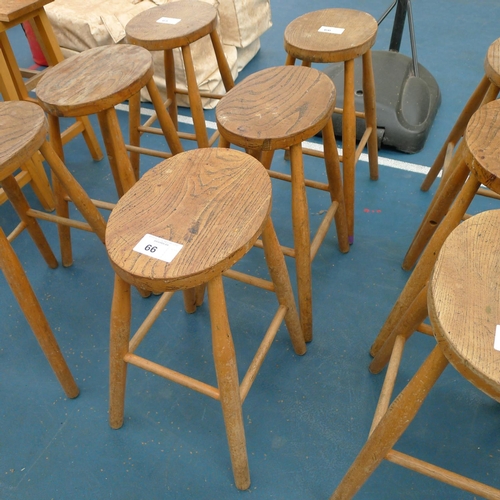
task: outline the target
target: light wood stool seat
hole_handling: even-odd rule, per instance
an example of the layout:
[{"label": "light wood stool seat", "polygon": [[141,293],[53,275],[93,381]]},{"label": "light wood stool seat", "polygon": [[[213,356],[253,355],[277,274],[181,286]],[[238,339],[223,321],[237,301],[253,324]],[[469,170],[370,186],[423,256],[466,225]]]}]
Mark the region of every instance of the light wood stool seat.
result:
[{"label": "light wood stool seat", "polygon": [[[7,34],[8,30],[22,23],[29,22],[32,27],[49,66],[54,66],[64,60],[64,58],[44,8],[46,4],[50,3],[54,0],[3,0],[0,5],[0,91],[5,100],[34,100],[28,93],[35,88],[39,79],[43,72],[29,72],[31,77],[26,83],[23,78],[25,71],[19,68]],[[89,120],[85,117],[78,117],[76,123],[63,132],[62,139],[64,144],[81,133],[85,140],[93,159],[99,161],[102,157],[102,152]]]},{"label": "light wood stool seat", "polygon": [[[0,142],[0,185],[4,190],[21,220],[20,225],[7,237],[0,227],[0,267],[41,347],[68,397],[74,398],[80,393],[65,361],[50,327],[19,260],[9,243],[24,229],[28,231],[44,259],[51,268],[57,267],[58,263],[14,176],[15,171],[38,151],[42,151],[50,163],[55,155],[46,141],[47,128],[45,115],[40,107],[33,103],[17,101],[0,102],[0,134],[2,138]],[[54,163],[55,171],[62,174],[63,170],[59,165]]]},{"label": "light wood stool seat", "polygon": [[[230,90],[234,85],[232,74],[224,53],[222,44],[216,28],[218,23],[217,11],[215,7],[206,2],[195,0],[180,0],[146,10],[132,19],[126,26],[127,41],[132,44],[139,45],[151,51],[163,51],[167,99],[164,105],[168,110],[177,129],[178,127],[177,94],[187,94],[194,124],[194,133],[178,132],[180,139],[196,140],[198,147],[210,147],[219,135],[215,132],[209,139],[203,111],[202,98],[220,99],[223,95],[199,91],[190,45],[205,36],[210,37],[224,86],[226,91]],[[130,125],[131,135],[129,149],[133,152],[141,152],[164,158],[169,157],[167,153],[140,148],[140,135],[146,132],[157,133],[158,129],[149,126],[156,120],[156,116],[151,117],[142,127],[140,123],[140,106],[137,96],[131,104]],[[174,53],[175,48],[181,51],[184,70],[186,75],[187,92],[177,87],[175,74]]]},{"label": "light wood stool seat", "polygon": [[429,315],[434,335],[438,343],[408,384],[389,407],[390,401],[399,364],[406,339],[404,335],[398,337],[395,350],[390,362],[369,438],[331,498],[336,499],[351,499],[384,459],[452,485],[478,496],[491,499],[500,499],[500,490],[392,449],[415,417],[426,397],[449,363],[464,377],[476,387],[500,403],[500,352],[494,348],[497,324],[500,324],[500,289],[497,276],[491,271],[500,265],[500,209],[476,215],[461,224],[450,234],[441,249],[429,282],[424,313]]},{"label": "light wood stool seat", "polygon": [[[292,217],[295,248],[284,248],[284,253],[296,259],[298,298],[302,328],[307,341],[312,340],[312,294],[311,263],[325,237],[332,220],[336,223],[339,248],[344,253],[349,251],[346,216],[340,167],[331,118],[335,104],[336,93],[333,83],[327,76],[316,69],[296,66],[283,66],[263,70],[251,75],[238,84],[222,98],[216,109],[216,120],[221,136],[219,145],[226,148],[231,144],[244,148],[263,162],[271,177],[292,182]],[[327,183],[305,179],[301,142],[312,137],[321,130],[323,134]],[[322,223],[311,243],[306,186],[328,192],[331,200]],[[291,164],[291,175],[270,171],[273,151],[289,147]]]},{"label": "light wood stool seat", "polygon": [[474,113],[467,126],[461,146],[464,160],[455,168],[455,174],[463,179],[462,186],[450,209],[428,243],[371,348],[371,354],[375,356],[370,366],[375,374],[384,367],[390,357],[396,337],[404,335],[409,336],[416,330],[429,334],[428,326],[419,324],[425,319],[425,312],[422,307],[426,287],[434,264],[444,242],[451,232],[460,224],[480,185],[483,184],[496,193],[500,193],[500,165],[498,161],[498,140],[500,132],[500,101],[496,100],[482,106]]},{"label": "light wood stool seat", "polygon": [[[111,318],[110,367],[110,424],[114,429],[123,425],[126,370],[127,364],[132,364],[221,401],[236,486],[240,489],[248,489],[250,480],[241,407],[281,322],[285,320],[295,352],[303,355],[306,349],[283,256],[270,218],[271,202],[271,182],[265,170],[257,160],[238,150],[203,148],[182,153],[164,161],[146,173],[131,190],[122,197],[110,215],[106,233],[106,245],[111,264],[116,273]],[[175,291],[197,287],[207,284],[212,333],[213,351],[218,387],[214,387],[139,356],[133,352]],[[263,239],[266,258],[271,278],[264,288],[277,294],[279,308],[251,365],[240,386],[238,379],[235,353],[228,320],[222,280],[223,275],[261,286],[264,281],[229,269],[247,253],[261,234]],[[159,303],[129,342],[131,309],[130,285],[157,293],[163,293]],[[172,253],[176,246],[178,255]]]},{"label": "light wood stool seat", "polygon": [[[485,74],[469,99],[448,136],[422,184],[421,189],[427,191],[442,169],[443,174],[437,190],[408,249],[402,264],[403,269],[408,270],[412,268],[439,224],[442,220],[465,181],[463,177],[457,176],[456,169],[461,170],[459,166],[463,160],[463,149],[460,145],[466,127],[472,115],[479,107],[496,99],[500,91],[500,37],[489,46],[484,63]],[[500,195],[488,189],[478,188],[478,194],[493,198],[500,199]]]},{"label": "light wood stool seat", "polygon": [[[152,56],[146,49],[130,45],[114,45],[90,49],[72,57],[47,70],[37,85],[37,97],[42,107],[47,111],[51,135],[51,142],[60,157],[65,158],[59,132],[59,117],[73,117],[97,114],[118,196],[123,195],[136,181],[138,174],[133,171],[125,146],[114,106],[133,96],[146,86],[158,111],[163,132],[170,149],[176,153],[181,152],[182,148],[169,115],[162,107],[162,101],[153,78]],[[60,226],[61,247],[63,254],[63,265],[70,265],[72,261],[68,227]],[[56,210],[59,216],[68,218],[68,207],[62,194]],[[112,208],[109,203],[96,203],[103,208]],[[55,191],[59,187],[54,185]]]},{"label": "light wood stool seat", "polygon": [[[287,54],[286,65],[294,65],[297,61],[302,61],[302,65],[309,66],[314,63],[344,63],[344,100],[342,109],[337,108],[336,113],[342,113],[342,144],[343,152],[341,159],[343,166],[344,191],[350,243],[354,242],[354,228],[355,167],[364,147],[368,147],[370,178],[374,180],[378,179],[378,147],[375,90],[371,52],[371,48],[375,42],[378,28],[376,20],[367,13],[350,9],[332,8],[306,13],[287,25],[284,35],[284,47]],[[362,57],[364,111],[355,110],[354,59]],[[366,130],[356,147],[356,117],[365,120]]]}]

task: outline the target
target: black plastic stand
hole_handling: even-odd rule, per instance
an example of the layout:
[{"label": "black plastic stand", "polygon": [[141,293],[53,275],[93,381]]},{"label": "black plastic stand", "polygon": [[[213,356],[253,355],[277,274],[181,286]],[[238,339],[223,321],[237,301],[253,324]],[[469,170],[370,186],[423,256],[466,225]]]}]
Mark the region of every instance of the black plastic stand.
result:
[{"label": "black plastic stand", "polygon": [[[407,153],[415,153],[423,148],[441,101],[441,94],[436,80],[417,60],[416,46],[410,0],[395,0],[378,22],[379,26],[397,4],[389,51],[372,51],[376,95],[378,136],[380,145],[394,148]],[[344,72],[343,63],[328,65],[324,71],[334,82],[337,90],[337,107],[343,107],[344,93]],[[362,69],[360,57],[355,62],[355,102],[356,110],[363,111]],[[399,53],[406,17],[408,17],[412,58]],[[335,134],[340,135],[342,128],[342,116],[335,114],[334,119]],[[357,119],[357,134],[358,140],[362,135],[365,125],[363,120]]]}]

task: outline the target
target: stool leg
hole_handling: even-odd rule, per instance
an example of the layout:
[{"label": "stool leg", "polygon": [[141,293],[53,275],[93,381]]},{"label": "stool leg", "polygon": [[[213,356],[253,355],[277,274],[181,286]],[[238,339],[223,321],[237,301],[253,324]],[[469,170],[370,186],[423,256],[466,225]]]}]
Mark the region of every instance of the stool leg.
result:
[{"label": "stool leg", "polygon": [[396,338],[403,335],[407,340],[427,316],[427,284],[419,293],[415,299],[403,315],[394,329],[383,345],[378,351],[376,355],[370,364],[369,369],[371,373],[377,374],[383,369],[390,360]]},{"label": "stool leg", "polygon": [[425,398],[448,364],[448,362],[437,345],[405,388],[391,405],[372,433],[332,496],[331,500],[351,499],[387,455],[415,417]]},{"label": "stool leg", "polygon": [[109,423],[112,428],[117,429],[123,425],[127,364],[124,360],[124,358],[128,351],[130,334],[131,310],[131,288],[129,284],[122,280],[119,276],[115,275],[110,324],[110,366]]},{"label": "stool leg", "polygon": [[306,353],[306,347],[303,334],[300,325],[300,321],[296,307],[293,293],[283,254],[270,217],[269,217],[263,229],[262,235],[263,245],[266,260],[270,275],[273,282],[279,303],[287,308],[287,312],[285,316],[285,322],[296,354],[301,355]]},{"label": "stool leg", "polygon": [[191,108],[197,142],[199,148],[209,147],[208,135],[207,133],[201,98],[199,92],[195,71],[190,48],[188,45],[182,47],[182,54],[185,68],[188,92],[190,108]]},{"label": "stool leg", "polygon": [[105,242],[105,236],[106,222],[93,203],[85,191],[72,175],[62,161],[55,152],[48,142],[44,142],[41,147],[40,150],[50,167],[73,202],[83,216],[103,243]]},{"label": "stool leg", "polygon": [[29,233],[47,264],[52,268],[56,268],[58,263],[36,219],[27,215],[30,208],[26,199],[13,175],[11,175],[0,181],[0,183],[12,204],[16,212],[25,225]]},{"label": "stool leg", "polygon": [[221,275],[208,282],[208,295],[212,333],[213,353],[222,409],[224,418],[236,488],[243,490],[248,489],[250,485],[250,478],[242,413],[236,357],[228,320],[225,299]]},{"label": "stool leg", "polygon": [[115,184],[119,197],[128,191],[136,183],[135,175],[128,156],[116,113],[115,109],[111,108],[98,113],[98,118],[111,170],[114,178]]},{"label": "stool leg", "polygon": [[461,192],[448,213],[429,242],[406,284],[373,344],[370,350],[372,356],[376,355],[396,326],[402,316],[425,285],[426,285],[439,252],[445,240],[453,229],[457,227],[479,188],[480,184],[474,175],[470,175]]},{"label": "stool leg", "polygon": [[344,193],[346,208],[349,238],[349,243],[352,244],[354,240],[354,226],[355,182],[355,164],[356,142],[356,123],[354,99],[354,93],[355,89],[354,80],[354,60],[349,60],[344,62],[344,104],[342,120],[342,138],[343,154],[342,158],[343,164]]},{"label": "stool leg", "polygon": [[306,343],[312,341],[312,293],[311,270],[310,230],[309,221],[308,206],[306,192],[303,165],[303,157],[301,144],[290,146],[290,159],[292,182],[292,215],[296,268],[299,311],[302,329]]},{"label": "stool leg", "polygon": [[[139,147],[141,135],[139,128],[141,124],[140,107],[140,94],[139,92],[129,99],[129,140],[131,146]],[[140,179],[140,153],[136,151],[130,151],[129,155],[130,160],[136,181]]]},{"label": "stool leg", "polygon": [[172,154],[173,155],[177,154],[183,151],[183,149],[174,124],[169,114],[166,110],[160,94],[155,82],[152,78],[147,84],[147,88],[157,115],[159,123]]},{"label": "stool leg", "polygon": [[217,61],[219,70],[226,92],[234,87],[234,82],[232,74],[223,50],[223,46],[221,42],[220,38],[216,30],[215,30],[210,33],[211,39]]},{"label": "stool leg", "polygon": [[335,215],[335,220],[338,242],[339,247],[342,253],[346,253],[350,250],[348,235],[348,230],[342,180],[340,169],[340,164],[337,147],[335,139],[332,120],[329,120],[322,132],[324,148],[324,154],[325,166],[328,180],[331,202],[337,201],[338,205]]},{"label": "stool leg", "polygon": [[[70,227],[58,224],[58,231],[62,265],[67,268],[73,264],[72,253],[71,238]],[[59,118],[50,114],[48,116],[50,143],[53,149],[62,161],[64,161],[64,154],[60,128]],[[54,172],[52,172],[52,181],[56,204],[56,214],[61,217],[65,218],[69,218],[69,205],[63,188]]]},{"label": "stool leg", "polygon": [[375,88],[371,49],[362,55],[363,79],[363,92],[364,110],[366,126],[372,129],[367,143],[369,160],[370,180],[377,180],[379,176],[378,167],[378,147],[377,128],[376,109]]},{"label": "stool leg", "polygon": [[463,159],[462,151],[464,146],[462,141],[449,166],[449,175],[442,179],[427,211],[406,253],[402,266],[403,270],[408,270],[412,268],[428,242],[446,214],[455,199],[465,183],[469,174],[469,170],[466,165]]},{"label": "stool leg", "polygon": [[490,82],[487,76],[484,75],[463,109],[437,156],[434,162],[426,176],[421,186],[421,191],[428,191],[434,181],[441,170],[443,166],[449,143],[456,145],[462,136],[469,121],[474,112],[479,108],[490,86]]},{"label": "stool leg", "polygon": [[14,84],[15,88],[15,97],[12,99],[29,100],[29,97],[21,74],[18,68],[17,62],[6,32],[0,32],[0,47],[7,65],[7,70],[11,80]]},{"label": "stool leg", "polygon": [[6,238],[4,233],[0,227],[0,267],[22,310],[29,324],[54,372],[67,396],[72,399],[79,395],[79,390],[66,363],[55,338],[18,258]]},{"label": "stool leg", "polygon": [[169,103],[167,109],[176,130],[178,129],[178,111],[176,97],[176,89],[175,66],[173,51],[172,49],[164,50],[164,64],[165,72],[166,92]]},{"label": "stool leg", "polygon": [[31,179],[30,185],[45,210],[52,211],[55,209],[55,201],[53,192],[48,178],[44,170],[42,160],[39,154],[36,154],[26,165],[24,168],[29,171]]}]

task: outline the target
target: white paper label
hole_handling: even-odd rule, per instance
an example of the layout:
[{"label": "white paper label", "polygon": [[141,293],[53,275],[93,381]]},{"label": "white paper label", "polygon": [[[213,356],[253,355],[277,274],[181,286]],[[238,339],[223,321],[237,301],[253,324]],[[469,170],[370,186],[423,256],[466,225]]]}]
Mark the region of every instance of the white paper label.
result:
[{"label": "white paper label", "polygon": [[500,325],[496,325],[496,329],[494,343],[494,349],[500,351]]},{"label": "white paper label", "polygon": [[156,21],[157,23],[174,25],[180,22],[181,20],[181,19],[165,17],[161,17]]},{"label": "white paper label", "polygon": [[323,26],[317,31],[325,33],[338,34],[338,35],[342,34],[345,30],[344,28],[331,27],[325,26]]},{"label": "white paper label", "polygon": [[153,258],[161,260],[170,263],[183,247],[183,245],[148,234],[146,234],[136,245],[133,250]]}]

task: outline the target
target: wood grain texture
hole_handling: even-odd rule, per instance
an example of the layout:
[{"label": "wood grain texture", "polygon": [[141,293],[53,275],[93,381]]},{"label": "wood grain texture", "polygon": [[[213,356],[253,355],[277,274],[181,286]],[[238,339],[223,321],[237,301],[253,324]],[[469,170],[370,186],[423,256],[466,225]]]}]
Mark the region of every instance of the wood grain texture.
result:
[{"label": "wood grain texture", "polygon": [[108,109],[128,99],[146,85],[152,77],[154,72],[151,54],[144,48],[131,45],[112,45],[90,49],[67,59],[46,71],[37,86],[37,97],[43,108],[48,112],[56,116],[77,117],[97,113],[103,110]]},{"label": "wood grain texture", "polygon": [[3,177],[8,175],[31,159],[44,141],[47,134],[48,128],[44,112],[40,107],[29,102],[21,101],[0,102],[0,126],[2,139],[0,142],[0,175]]},{"label": "wood grain texture", "polygon": [[[366,53],[375,43],[378,27],[376,20],[370,14],[357,10],[337,8],[331,8],[307,13],[294,20],[286,27],[284,35],[284,44],[285,50],[289,56],[304,61],[320,63],[332,63],[354,59]],[[337,34],[319,31],[321,27],[339,28],[344,29],[343,33]]]},{"label": "wood grain texture", "polygon": [[[113,268],[123,279],[136,286],[149,288],[153,292],[192,287],[207,282],[240,259],[251,247],[260,233],[271,208],[271,184],[267,172],[257,160],[239,151],[234,150],[205,148],[181,153],[161,163],[146,173],[128,193],[121,198],[109,218],[106,234],[106,245]],[[182,249],[170,264],[132,250],[146,233],[184,245]]]},{"label": "wood grain texture", "polygon": [[429,314],[435,335],[442,350],[451,363],[462,375],[487,394],[500,401],[500,351],[493,349],[496,325],[500,323],[500,288],[497,283],[500,272],[500,209],[481,213],[460,224],[450,235],[442,247],[434,268],[429,286]]},{"label": "wood grain texture", "polygon": [[469,168],[476,176],[480,182],[497,193],[500,193],[500,165],[498,161],[500,150],[500,101],[496,100],[486,104],[478,109],[472,116],[467,126],[464,137],[468,150],[465,154],[465,160]]},{"label": "wood grain texture", "polygon": [[239,83],[222,98],[216,109],[216,118],[219,131],[230,143],[249,149],[273,150],[289,147],[313,136],[323,128],[332,115],[336,98],[335,88],[331,80],[323,73],[315,69],[298,66],[282,66],[263,70],[249,76]]},{"label": "wood grain texture", "polygon": [[[130,21],[125,28],[128,43],[139,45],[144,47],[151,51],[171,49],[188,45],[214,31],[217,25],[217,11],[211,4],[196,0],[181,0],[149,9],[139,14]],[[157,21],[162,18],[181,19],[177,24],[166,24]]]},{"label": "wood grain texture", "polygon": [[489,80],[493,83],[498,87],[500,87],[500,38],[492,43],[489,47],[487,53],[484,64],[485,73]]},{"label": "wood grain texture", "polygon": [[22,16],[41,8],[45,5],[52,2],[54,0],[3,0],[0,3],[0,21],[5,22],[10,22],[15,20]]}]

